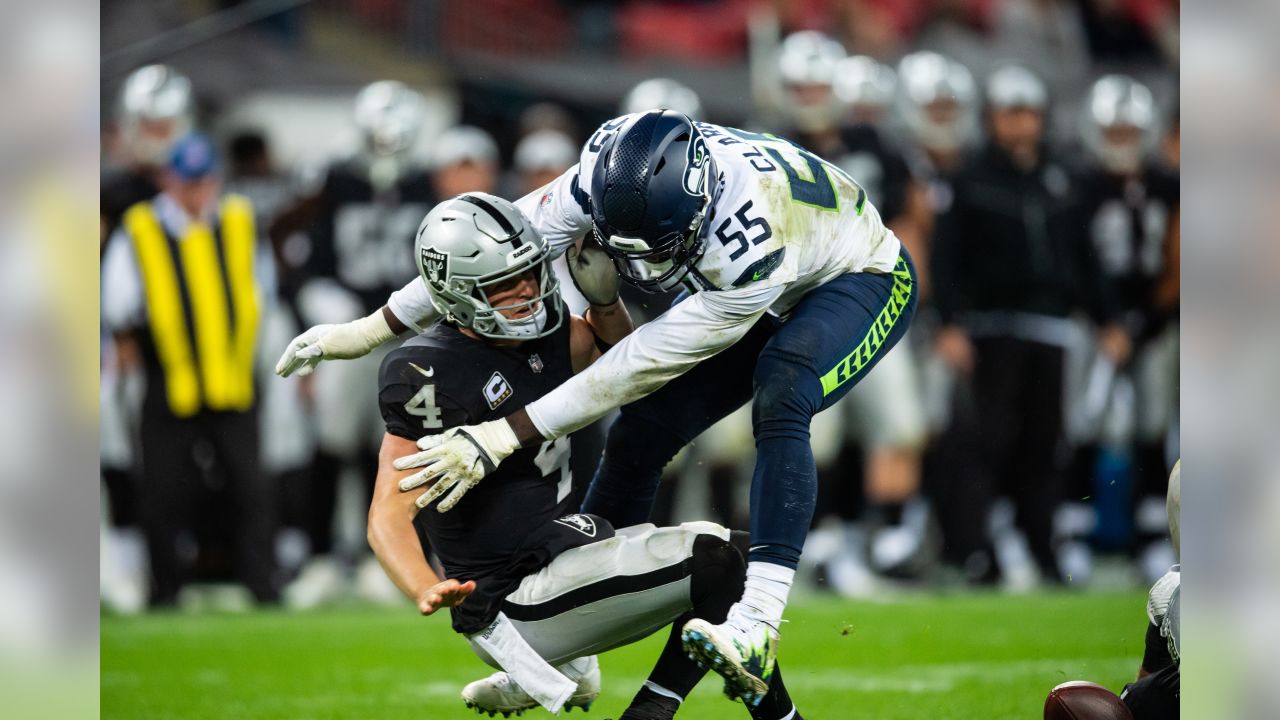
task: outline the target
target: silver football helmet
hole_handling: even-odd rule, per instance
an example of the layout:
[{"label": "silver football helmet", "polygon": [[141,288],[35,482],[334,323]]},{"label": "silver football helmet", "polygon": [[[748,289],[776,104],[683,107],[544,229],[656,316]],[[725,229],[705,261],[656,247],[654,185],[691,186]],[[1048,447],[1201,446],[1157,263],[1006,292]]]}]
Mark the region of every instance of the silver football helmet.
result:
[{"label": "silver football helmet", "polygon": [[129,74],[122,87],[117,110],[120,130],[126,146],[134,161],[150,165],[163,165],[173,144],[190,131],[193,123],[194,97],[191,82],[186,76],[165,65],[154,64],[142,67]]},{"label": "silver football helmet", "polygon": [[1047,87],[1039,77],[1026,68],[1016,65],[1007,65],[992,73],[986,84],[986,99],[989,107],[996,109],[1027,108],[1043,112],[1047,108],[1049,99]]},{"label": "silver football helmet", "polygon": [[1082,139],[1086,147],[1107,171],[1119,174],[1133,173],[1139,169],[1145,155],[1158,141],[1158,125],[1157,110],[1152,94],[1145,85],[1130,77],[1122,75],[1106,75],[1095,82],[1086,99],[1082,124]]},{"label": "silver football helmet", "polygon": [[409,149],[415,141],[423,120],[425,101],[421,94],[396,81],[385,80],[372,83],[359,91],[356,96],[354,106],[355,122],[362,136],[366,149],[375,156],[389,156],[401,154]]},{"label": "silver football helmet", "polygon": [[620,107],[620,114],[629,114],[658,109],[668,109],[677,111],[695,120],[701,119],[703,111],[701,100],[694,90],[674,80],[666,78],[650,78],[639,83],[629,91],[622,101]]},{"label": "silver football helmet", "polygon": [[972,75],[965,66],[938,53],[923,51],[904,56],[897,69],[900,87],[898,110],[902,121],[914,139],[926,148],[946,152],[955,151],[971,143],[976,137],[978,128],[976,86]]},{"label": "silver football helmet", "polygon": [[785,96],[785,112],[798,129],[805,132],[816,132],[828,129],[838,122],[840,107],[833,89],[837,64],[848,54],[840,43],[818,31],[802,31],[791,34],[783,40],[778,57],[779,72]]},{"label": "silver football helmet", "polygon": [[835,67],[834,90],[836,97],[853,114],[860,117],[882,115],[892,102],[897,85],[896,75],[893,69],[866,55],[855,55],[840,60]]},{"label": "silver football helmet", "polygon": [[[530,340],[551,334],[562,324],[564,313],[560,297],[558,280],[550,267],[550,247],[516,207],[508,201],[485,193],[473,192],[460,195],[437,205],[423,220],[417,232],[415,244],[416,263],[434,307],[447,319],[484,337],[511,340]],[[532,273],[537,283],[537,294],[526,300],[504,305],[494,305],[489,296],[495,289],[514,281],[526,273]],[[509,318],[504,311],[518,316]]]}]

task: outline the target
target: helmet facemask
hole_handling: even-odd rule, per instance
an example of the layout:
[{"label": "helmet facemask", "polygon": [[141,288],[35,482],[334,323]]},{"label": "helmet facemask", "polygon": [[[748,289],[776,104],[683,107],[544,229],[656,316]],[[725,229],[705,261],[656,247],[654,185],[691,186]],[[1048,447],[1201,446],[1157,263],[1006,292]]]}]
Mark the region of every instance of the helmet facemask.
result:
[{"label": "helmet facemask", "polygon": [[[475,283],[471,296],[477,309],[470,325],[471,330],[482,336],[495,339],[530,340],[546,336],[560,327],[563,314],[560,310],[559,287],[558,279],[550,269],[548,258],[544,255],[541,259],[524,268],[517,268],[496,277],[483,279]],[[525,273],[532,273],[538,292],[528,300],[518,300],[497,306],[489,295],[500,291],[509,283],[518,282]],[[555,307],[554,322],[548,323],[552,314],[548,310],[548,305]],[[526,311],[524,315],[515,318],[507,317],[506,313],[517,314]]]}]

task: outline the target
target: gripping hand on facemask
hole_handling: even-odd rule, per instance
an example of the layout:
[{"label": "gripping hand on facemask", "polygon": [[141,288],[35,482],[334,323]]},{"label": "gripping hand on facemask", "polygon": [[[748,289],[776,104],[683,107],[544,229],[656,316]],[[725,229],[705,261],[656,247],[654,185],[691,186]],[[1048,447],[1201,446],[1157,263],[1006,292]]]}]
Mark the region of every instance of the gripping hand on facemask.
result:
[{"label": "gripping hand on facemask", "polygon": [[594,233],[588,233],[581,243],[581,247],[577,244],[570,246],[566,252],[566,258],[571,277],[576,287],[591,305],[604,307],[615,304],[619,298],[620,278],[612,261],[595,239]]},{"label": "gripping hand on facemask", "polygon": [[294,338],[290,343],[276,364],[275,372],[282,377],[287,377],[296,372],[301,376],[309,375],[322,360],[359,358],[395,336],[381,310],[368,316],[346,323],[316,325]]},{"label": "gripping hand on facemask", "polygon": [[415,501],[418,508],[423,508],[440,497],[444,498],[436,508],[438,512],[446,512],[452,509],[470,489],[495,470],[500,463],[519,448],[520,444],[507,421],[502,419],[476,425],[453,428],[441,434],[424,437],[416,441],[422,452],[396,459],[393,464],[398,471],[416,468],[424,469],[400,480],[399,488],[402,493],[431,484]]}]

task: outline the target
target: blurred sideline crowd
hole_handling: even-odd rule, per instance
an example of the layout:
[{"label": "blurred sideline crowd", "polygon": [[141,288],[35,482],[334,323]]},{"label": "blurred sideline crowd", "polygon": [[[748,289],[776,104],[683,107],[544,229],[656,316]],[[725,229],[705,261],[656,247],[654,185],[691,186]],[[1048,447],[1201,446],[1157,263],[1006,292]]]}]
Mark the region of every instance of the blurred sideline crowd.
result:
[{"label": "blurred sideline crowd", "polygon": [[[415,274],[411,253],[415,229],[435,202],[471,190],[515,198],[535,191],[573,165],[592,128],[613,115],[667,106],[694,118],[787,137],[853,175],[912,254],[920,273],[921,306],[911,332],[841,404],[815,418],[812,436],[822,492],[804,557],[807,578],[827,591],[858,598],[901,587],[1089,585],[1098,555],[1123,558],[1130,582],[1150,584],[1174,563],[1165,517],[1165,484],[1178,453],[1179,153],[1176,8],[1160,0],[956,0],[933,3],[864,0],[848,3],[778,3],[770,36],[750,39],[751,91],[734,114],[709,113],[698,93],[677,78],[653,78],[616,92],[617,106],[582,108],[548,98],[514,107],[500,133],[467,116],[441,133],[423,134],[428,101],[418,89],[387,79],[359,88],[349,104],[357,145],[290,168],[277,163],[272,134],[252,126],[207,135],[191,80],[173,67],[149,64],[127,75],[104,130],[102,196],[102,601],[121,612],[221,601],[192,587],[235,581],[252,601],[302,608],[353,595],[380,603],[400,601],[364,541],[364,521],[382,428],[374,394],[381,352],[358,360],[323,363],[312,375],[282,379],[271,373],[276,358],[296,332],[316,324],[346,322],[374,311]],[[744,529],[753,452],[749,412],[742,410],[699,437],[669,466],[655,523],[706,518]],[[575,487],[586,489],[609,418],[573,436]],[[745,5],[735,2],[632,3],[615,12],[674,5],[667,44],[679,43],[680,17]],[[671,299],[624,292],[637,322],[657,317]],[[567,279],[561,285],[571,310],[586,307]],[[628,24],[634,50],[647,24]]]}]

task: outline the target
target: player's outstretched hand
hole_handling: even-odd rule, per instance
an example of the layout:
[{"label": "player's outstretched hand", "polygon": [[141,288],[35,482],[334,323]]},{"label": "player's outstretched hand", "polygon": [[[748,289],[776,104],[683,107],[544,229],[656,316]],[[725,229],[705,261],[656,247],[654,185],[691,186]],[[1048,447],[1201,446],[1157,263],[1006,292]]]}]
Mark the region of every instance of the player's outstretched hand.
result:
[{"label": "player's outstretched hand", "polygon": [[569,247],[566,253],[567,264],[574,284],[591,305],[600,306],[610,306],[619,300],[620,278],[612,261],[594,238],[594,233],[588,233],[580,243]]},{"label": "player's outstretched hand", "polygon": [[292,340],[276,364],[275,372],[283,378],[296,372],[301,376],[309,375],[322,360],[359,358],[395,336],[381,310],[368,316],[347,323],[315,325]]},{"label": "player's outstretched hand", "polygon": [[476,589],[476,583],[472,581],[460,582],[455,579],[447,579],[427,589],[417,600],[418,608],[422,615],[428,616],[443,608],[457,606]]},{"label": "player's outstretched hand", "polygon": [[322,335],[330,330],[335,326],[328,324],[323,324],[312,327],[296,337],[291,341],[278,361],[275,368],[275,372],[282,377],[288,377],[296,372],[300,376],[309,375],[322,358],[323,352],[318,343]]},{"label": "player's outstretched hand", "polygon": [[441,434],[423,437],[416,442],[422,452],[396,459],[392,465],[399,471],[419,467],[423,469],[400,480],[399,488],[402,493],[431,484],[414,502],[421,509],[440,497],[444,498],[436,508],[438,512],[446,512],[452,509],[468,491],[494,470],[500,463],[520,446],[510,426],[504,418],[471,426],[465,426],[451,429]]}]

